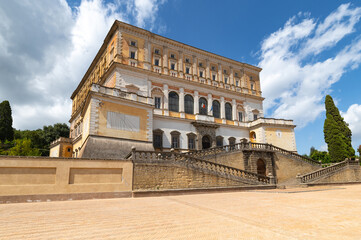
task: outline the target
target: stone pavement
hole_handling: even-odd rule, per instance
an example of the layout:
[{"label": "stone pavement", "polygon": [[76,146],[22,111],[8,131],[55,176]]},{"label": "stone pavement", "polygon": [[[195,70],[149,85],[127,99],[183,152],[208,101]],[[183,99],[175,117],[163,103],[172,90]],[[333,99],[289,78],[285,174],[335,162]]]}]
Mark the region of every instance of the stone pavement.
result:
[{"label": "stone pavement", "polygon": [[28,203],[6,204],[0,204],[0,239],[152,239],[323,239],[361,239],[361,185],[344,185],[342,186],[330,186],[296,189],[281,189],[191,195],[156,197],[92,200]]}]

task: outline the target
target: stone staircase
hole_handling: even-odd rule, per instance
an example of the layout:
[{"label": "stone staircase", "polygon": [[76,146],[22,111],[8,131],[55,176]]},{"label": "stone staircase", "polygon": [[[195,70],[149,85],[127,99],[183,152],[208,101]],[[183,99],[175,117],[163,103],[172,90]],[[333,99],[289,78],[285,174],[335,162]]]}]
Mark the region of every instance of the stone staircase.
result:
[{"label": "stone staircase", "polygon": [[[194,155],[187,153],[164,152],[146,151],[138,151],[134,149],[128,156],[128,158],[132,159],[134,163],[152,163],[154,164],[171,163],[176,166],[184,167],[210,174],[216,175],[220,177],[231,179],[236,181],[252,185],[271,185],[275,184],[274,178],[265,176],[239,169],[208,161],[203,159],[198,158]],[[202,150],[207,153],[211,151]]]},{"label": "stone staircase", "polygon": [[206,149],[187,152],[182,154],[199,158],[202,158],[218,154],[223,153],[237,152],[245,150],[260,150],[271,151],[279,153],[287,156],[292,158],[296,160],[303,161],[313,165],[317,165],[321,167],[320,163],[312,159],[298,154],[269,144],[258,143],[246,142],[243,142],[232,145],[225,145],[225,146]]},{"label": "stone staircase", "polygon": [[298,176],[297,177],[299,183],[303,184],[307,183],[311,183],[323,178],[325,178],[343,170],[350,166],[359,166],[359,162],[357,161],[347,159],[343,161],[332,165],[309,173],[304,175]]}]

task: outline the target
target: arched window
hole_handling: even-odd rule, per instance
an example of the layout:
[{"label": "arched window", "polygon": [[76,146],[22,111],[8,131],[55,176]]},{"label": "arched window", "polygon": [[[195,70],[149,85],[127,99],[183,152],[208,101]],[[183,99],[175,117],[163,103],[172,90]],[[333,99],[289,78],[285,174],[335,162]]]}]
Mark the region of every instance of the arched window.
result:
[{"label": "arched window", "polygon": [[218,118],[220,118],[220,103],[216,100],[214,100],[212,104],[213,113],[213,117]]},{"label": "arched window", "polygon": [[225,111],[226,119],[228,120],[232,120],[232,105],[230,103],[226,103],[225,106]]},{"label": "arched window", "polygon": [[169,111],[178,112],[179,112],[179,97],[177,93],[175,92],[170,92],[169,95]]},{"label": "arched window", "polygon": [[194,114],[194,100],[192,96],[190,95],[186,95],[184,99],[184,101],[185,113],[190,114]]},{"label": "arched window", "polygon": [[203,115],[207,115],[207,100],[205,98],[201,97],[199,100],[199,114]]}]

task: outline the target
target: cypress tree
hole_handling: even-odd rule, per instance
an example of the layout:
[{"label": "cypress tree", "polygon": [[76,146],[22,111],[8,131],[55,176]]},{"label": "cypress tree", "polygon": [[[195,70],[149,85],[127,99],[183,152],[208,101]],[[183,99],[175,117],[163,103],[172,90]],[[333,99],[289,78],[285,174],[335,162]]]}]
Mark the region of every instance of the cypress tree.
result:
[{"label": "cypress tree", "polygon": [[324,124],[324,133],[325,141],[328,146],[328,151],[332,162],[343,161],[345,158],[354,156],[355,152],[351,144],[351,138],[352,134],[350,128],[349,130],[348,125],[341,116],[338,109],[335,105],[331,96],[327,95],[325,99],[326,114],[326,118]]},{"label": "cypress tree", "polygon": [[12,141],[14,138],[14,131],[12,127],[12,121],[13,123],[12,117],[12,113],[9,101],[2,101],[4,102],[0,103],[0,140],[4,142],[5,140]]}]

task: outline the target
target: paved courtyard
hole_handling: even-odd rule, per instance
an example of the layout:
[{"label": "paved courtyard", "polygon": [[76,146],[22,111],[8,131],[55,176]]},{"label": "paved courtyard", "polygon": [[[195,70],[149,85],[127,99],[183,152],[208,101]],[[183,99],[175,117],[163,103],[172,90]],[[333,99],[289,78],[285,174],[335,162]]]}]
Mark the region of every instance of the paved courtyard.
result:
[{"label": "paved courtyard", "polygon": [[345,185],[343,186],[330,186],[309,188],[222,193],[158,197],[71,201],[6,204],[0,204],[0,239],[173,239],[344,239],[361,239],[361,185]]}]

